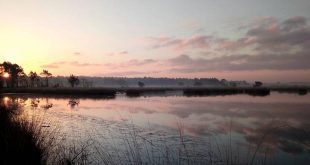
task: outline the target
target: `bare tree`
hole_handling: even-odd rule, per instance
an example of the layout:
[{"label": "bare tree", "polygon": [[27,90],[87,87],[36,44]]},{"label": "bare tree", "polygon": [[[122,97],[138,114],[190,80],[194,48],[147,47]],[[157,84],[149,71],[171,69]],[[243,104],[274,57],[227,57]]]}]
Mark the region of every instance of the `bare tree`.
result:
[{"label": "bare tree", "polygon": [[72,74],[71,74],[68,79],[68,81],[72,88],[73,87],[79,85],[80,82],[77,76],[75,76]]},{"label": "bare tree", "polygon": [[48,87],[49,87],[49,78],[53,76],[52,75],[48,70],[44,70],[39,74],[44,77],[45,77],[45,86]]},{"label": "bare tree", "polygon": [[252,86],[256,87],[260,87],[264,84],[263,83],[259,81],[255,81],[254,85]]},{"label": "bare tree", "polygon": [[40,86],[38,85],[40,80],[39,77],[36,72],[30,71],[29,75],[28,75],[30,79],[31,85],[31,87]]},{"label": "bare tree", "polygon": [[143,87],[146,85],[144,83],[139,81],[138,84],[138,86],[142,88]]}]

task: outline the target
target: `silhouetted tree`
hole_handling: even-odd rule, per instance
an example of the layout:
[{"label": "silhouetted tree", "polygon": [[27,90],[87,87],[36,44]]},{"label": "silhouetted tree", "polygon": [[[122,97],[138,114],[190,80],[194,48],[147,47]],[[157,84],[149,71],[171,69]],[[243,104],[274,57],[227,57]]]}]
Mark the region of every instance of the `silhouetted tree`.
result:
[{"label": "silhouetted tree", "polygon": [[48,70],[44,70],[39,74],[44,77],[45,77],[45,84],[46,82],[45,86],[48,87],[49,86],[49,82],[48,79],[53,76],[52,75]]},{"label": "silhouetted tree", "polygon": [[0,65],[0,88],[2,88],[4,84],[4,80],[2,75],[4,74],[4,70],[3,66]]},{"label": "silhouetted tree", "polygon": [[29,75],[28,75],[30,79],[31,84],[31,88],[32,87],[38,86],[39,81],[40,81],[39,77],[36,72],[30,71]]},{"label": "silhouetted tree", "polygon": [[4,73],[8,73],[10,76],[6,78],[7,86],[10,87],[18,87],[18,77],[25,74],[24,73],[24,72],[22,67],[17,64],[13,64],[9,62],[2,62],[4,63],[0,64],[2,74]]},{"label": "silhouetted tree", "polygon": [[260,87],[264,84],[263,83],[259,81],[255,81],[254,85],[252,86],[256,87]]},{"label": "silhouetted tree", "polygon": [[0,88],[2,88],[4,84],[3,78],[1,76],[0,78]]},{"label": "silhouetted tree", "polygon": [[221,79],[220,82],[221,85],[226,86],[227,86],[228,82],[226,79]]},{"label": "silhouetted tree", "polygon": [[23,76],[19,76],[18,82],[20,83],[18,83],[20,87],[28,87],[29,85],[28,79],[27,75],[21,75]]},{"label": "silhouetted tree", "polygon": [[75,76],[72,74],[71,74],[68,79],[68,81],[71,86],[72,87],[73,87],[79,84],[80,82],[77,76]]},{"label": "silhouetted tree", "polygon": [[142,88],[143,87],[146,85],[142,82],[140,80],[138,83],[138,86]]},{"label": "silhouetted tree", "polygon": [[194,84],[192,85],[197,86],[202,86],[202,83],[199,79],[195,78],[194,80]]}]

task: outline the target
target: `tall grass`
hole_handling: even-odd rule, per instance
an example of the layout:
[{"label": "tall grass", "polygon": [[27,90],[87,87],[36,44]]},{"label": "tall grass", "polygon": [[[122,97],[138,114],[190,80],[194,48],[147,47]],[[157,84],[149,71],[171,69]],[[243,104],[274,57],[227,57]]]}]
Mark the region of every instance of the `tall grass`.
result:
[{"label": "tall grass", "polygon": [[12,107],[6,107],[0,104],[0,164],[44,164],[45,160],[45,156],[46,151],[42,144],[43,140],[38,135],[41,131],[41,129],[37,129],[37,125],[18,119],[17,115],[19,112],[19,110]]},{"label": "tall grass", "polygon": [[59,133],[59,127],[50,128],[50,124],[43,115],[37,114],[27,115],[19,105],[14,103],[10,104],[6,104],[0,103],[0,164],[3,165],[22,164],[29,165],[52,164],[61,164],[65,165],[74,164],[88,164],[87,159],[86,144],[76,144],[64,145],[62,140],[64,136]]}]

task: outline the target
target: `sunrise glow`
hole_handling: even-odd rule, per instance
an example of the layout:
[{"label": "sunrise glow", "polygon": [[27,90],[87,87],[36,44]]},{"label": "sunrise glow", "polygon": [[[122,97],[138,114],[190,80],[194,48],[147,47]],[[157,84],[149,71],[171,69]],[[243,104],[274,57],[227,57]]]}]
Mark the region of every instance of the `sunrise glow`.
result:
[{"label": "sunrise glow", "polygon": [[4,79],[5,78],[9,78],[10,76],[10,74],[6,72],[3,74]]},{"label": "sunrise glow", "polygon": [[11,0],[0,4],[0,46],[0,61],[9,61],[21,65],[27,74],[31,71],[39,72],[43,69],[47,69],[55,75],[67,76],[73,73],[77,75],[105,77],[183,77],[187,78],[204,77],[230,78],[236,80],[244,80],[253,81],[257,79],[271,82],[278,81],[310,81],[309,52],[309,16],[309,2],[302,0],[281,2],[281,6],[276,0],[250,1],[239,0],[232,2],[225,2],[206,0],[198,0],[194,2],[185,0],[174,0],[170,1],[158,0],[152,0],[143,2],[127,0],[123,1],[94,0],[88,1],[79,1],[69,0],[65,2],[58,0],[51,2],[30,0],[26,2]]},{"label": "sunrise glow", "polygon": [[60,164],[151,165],[189,165],[204,164],[219,165],[228,164],[275,165],[310,165],[310,0],[0,0],[0,165],[13,164],[39,164],[56,165]]}]

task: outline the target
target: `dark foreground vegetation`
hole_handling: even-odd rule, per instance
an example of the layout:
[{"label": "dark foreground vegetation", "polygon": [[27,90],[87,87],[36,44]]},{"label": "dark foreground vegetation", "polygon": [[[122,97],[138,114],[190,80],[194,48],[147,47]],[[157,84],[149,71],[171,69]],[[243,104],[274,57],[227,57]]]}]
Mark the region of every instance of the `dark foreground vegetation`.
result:
[{"label": "dark foreground vegetation", "polygon": [[17,104],[6,104],[0,103],[0,165],[39,165],[43,164],[62,165],[81,164],[85,164],[85,145],[82,144],[78,145],[65,146],[59,139],[64,138],[58,135],[58,129],[52,129],[48,127],[50,126],[44,124],[43,119],[37,116],[28,117],[24,116],[22,108]]},{"label": "dark foreground vegetation", "polygon": [[270,90],[275,91],[281,93],[296,93],[300,95],[304,95],[308,93],[310,91],[310,87],[270,87]]},{"label": "dark foreground vegetation", "polygon": [[15,93],[30,94],[34,94],[53,95],[68,95],[83,96],[87,95],[94,96],[112,97],[115,96],[116,92],[116,90],[115,89],[99,88],[56,88],[58,89],[52,88],[2,88],[1,90],[0,88],[0,93]]},{"label": "dark foreground vegetation", "polygon": [[206,96],[221,95],[225,95],[242,94],[246,94],[256,96],[266,96],[270,94],[270,89],[266,88],[207,88],[197,89],[194,88],[190,89],[185,89],[183,92],[185,96]]},{"label": "dark foreground vegetation", "polygon": [[6,107],[0,104],[0,164],[4,165],[9,164],[34,164],[32,165],[40,164],[44,164],[45,148],[40,144],[40,140],[38,137],[34,127],[28,123],[18,120],[16,116],[19,111],[14,107]]},{"label": "dark foreground vegetation", "polygon": [[[307,94],[310,90],[310,88],[308,87],[150,87],[138,88],[129,87],[125,88],[116,88],[112,89],[118,92],[123,92],[127,94],[125,95],[132,97],[137,96],[141,96],[145,94],[159,95],[164,94],[165,94],[165,92],[177,91],[181,91],[182,92],[184,96],[206,96],[227,95],[242,94],[246,94],[254,96],[266,96],[270,94],[270,92],[294,93],[298,94],[303,95]],[[101,89],[105,89],[103,88],[98,88]]]}]

